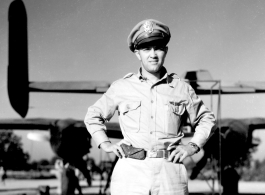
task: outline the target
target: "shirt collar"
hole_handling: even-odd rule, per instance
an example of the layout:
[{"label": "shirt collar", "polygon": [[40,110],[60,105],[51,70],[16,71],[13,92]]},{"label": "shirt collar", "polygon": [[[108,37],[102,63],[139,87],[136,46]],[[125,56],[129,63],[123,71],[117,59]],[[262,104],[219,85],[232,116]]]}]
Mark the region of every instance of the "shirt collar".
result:
[{"label": "shirt collar", "polygon": [[143,77],[142,72],[142,68],[140,67],[138,71],[137,76],[141,82],[148,80],[147,79],[146,77]]},{"label": "shirt collar", "polygon": [[[171,87],[174,87],[173,83],[173,79],[170,75],[169,76],[165,67],[162,67],[162,73],[163,77],[158,81],[166,80],[167,84]],[[148,79],[142,75],[142,67],[140,67],[138,71],[137,76],[141,82],[145,81]]]}]

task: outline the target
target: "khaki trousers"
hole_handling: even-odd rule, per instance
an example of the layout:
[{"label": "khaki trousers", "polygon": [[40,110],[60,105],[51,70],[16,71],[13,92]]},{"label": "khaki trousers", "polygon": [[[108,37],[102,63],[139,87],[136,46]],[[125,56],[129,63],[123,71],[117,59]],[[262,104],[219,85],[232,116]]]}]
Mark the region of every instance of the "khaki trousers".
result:
[{"label": "khaki trousers", "polygon": [[144,160],[137,160],[129,158],[122,158],[124,159],[119,159],[115,167],[112,175],[111,186],[111,195],[188,195],[188,180],[186,168],[183,164],[176,164],[169,162],[165,159],[161,158],[147,158]]}]

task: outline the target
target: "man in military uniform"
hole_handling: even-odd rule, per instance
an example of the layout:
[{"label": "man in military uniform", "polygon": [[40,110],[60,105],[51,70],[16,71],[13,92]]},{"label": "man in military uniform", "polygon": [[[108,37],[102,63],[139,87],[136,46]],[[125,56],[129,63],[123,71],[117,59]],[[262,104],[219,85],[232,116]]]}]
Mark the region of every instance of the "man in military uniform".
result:
[{"label": "man in military uniform", "polygon": [[[215,125],[215,118],[212,112],[208,110],[201,100],[195,93],[191,86],[183,81],[175,74],[169,74],[164,66],[164,62],[168,49],[167,45],[171,36],[169,29],[166,25],[156,20],[150,19],[140,22],[133,28],[128,37],[128,46],[140,62],[140,67],[137,74],[130,73],[113,83],[105,94],[93,105],[89,107],[85,119],[85,123],[87,128],[98,147],[109,153],[114,152],[119,158],[112,175],[111,190],[111,195],[126,195],[136,194],[147,195],[153,194],[170,195],[179,195],[188,194],[188,190],[187,183],[188,179],[186,170],[182,162],[185,158],[194,154],[200,150],[207,140]],[[106,129],[104,123],[110,120],[114,114],[117,109],[118,111],[120,125],[124,139],[115,144],[111,143],[105,133]],[[192,127],[196,130],[188,145],[181,144],[181,140],[184,134],[180,128],[189,116]]]}]

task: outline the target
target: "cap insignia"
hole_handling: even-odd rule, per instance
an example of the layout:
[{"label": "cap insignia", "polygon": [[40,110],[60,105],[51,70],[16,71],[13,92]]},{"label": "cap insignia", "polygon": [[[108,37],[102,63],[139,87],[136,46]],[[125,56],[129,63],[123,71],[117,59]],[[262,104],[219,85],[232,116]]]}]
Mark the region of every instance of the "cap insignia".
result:
[{"label": "cap insignia", "polygon": [[153,27],[154,23],[150,21],[146,21],[143,26],[145,32],[150,34],[151,33],[153,32]]}]

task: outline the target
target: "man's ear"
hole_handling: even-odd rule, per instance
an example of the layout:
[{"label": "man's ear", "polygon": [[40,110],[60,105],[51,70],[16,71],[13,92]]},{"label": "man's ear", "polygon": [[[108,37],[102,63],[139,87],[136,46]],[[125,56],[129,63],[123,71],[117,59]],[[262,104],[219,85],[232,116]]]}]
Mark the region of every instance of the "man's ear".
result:
[{"label": "man's ear", "polygon": [[168,46],[166,46],[165,49],[166,55],[168,51]]},{"label": "man's ear", "polygon": [[139,53],[139,50],[135,50],[134,52],[137,58],[141,61],[141,57]]}]

